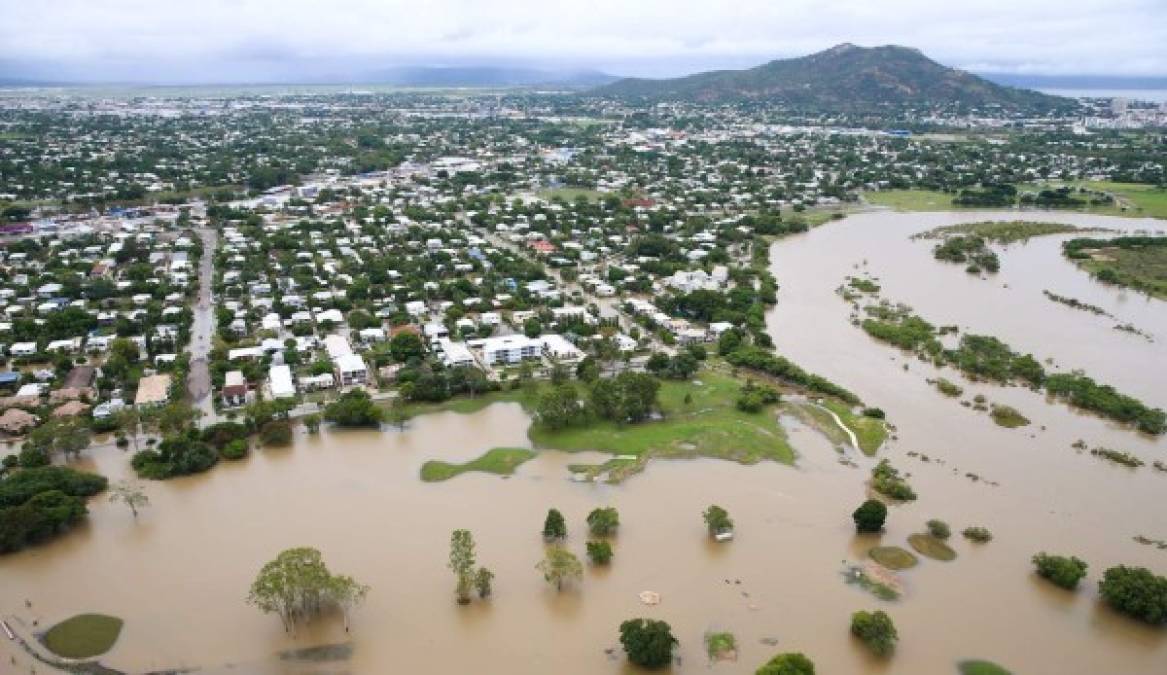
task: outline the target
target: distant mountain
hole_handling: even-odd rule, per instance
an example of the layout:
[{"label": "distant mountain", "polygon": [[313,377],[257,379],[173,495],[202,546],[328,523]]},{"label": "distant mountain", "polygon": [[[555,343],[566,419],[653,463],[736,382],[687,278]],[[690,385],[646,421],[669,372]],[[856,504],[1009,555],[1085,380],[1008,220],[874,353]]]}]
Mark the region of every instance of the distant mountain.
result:
[{"label": "distant mountain", "polygon": [[899,46],[861,47],[850,44],[842,44],[808,56],[773,61],[750,69],[713,71],[672,79],[657,80],[628,78],[594,89],[596,95],[638,100],[680,100],[715,103],[742,101],[768,101],[807,109],[830,110],[856,110],[908,104],[953,103],[969,106],[998,105],[1007,108],[1050,108],[1069,103],[1067,99],[996,84],[970,73],[946,67],[928,58],[916,49]]},{"label": "distant mountain", "polygon": [[1167,76],[1119,76],[1097,75],[1049,75],[979,72],[980,76],[995,83],[1017,87],[1052,89],[1085,90],[1167,90]]},{"label": "distant mountain", "polygon": [[516,68],[485,66],[468,66],[464,67],[401,67],[372,72],[361,78],[363,82],[412,87],[466,87],[473,88],[551,86],[578,88],[594,87],[617,81],[619,77],[596,71],[557,71],[526,68]]}]

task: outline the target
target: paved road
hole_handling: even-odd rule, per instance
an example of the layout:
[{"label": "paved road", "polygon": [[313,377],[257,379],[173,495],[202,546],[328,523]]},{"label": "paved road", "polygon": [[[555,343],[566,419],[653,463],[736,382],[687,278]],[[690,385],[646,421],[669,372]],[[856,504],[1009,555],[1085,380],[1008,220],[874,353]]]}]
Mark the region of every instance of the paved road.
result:
[{"label": "paved road", "polygon": [[196,230],[203,244],[203,252],[199,269],[199,292],[193,309],[193,319],[190,343],[188,347],[191,356],[190,369],[187,380],[188,392],[196,407],[204,413],[203,424],[213,422],[214,414],[211,380],[209,370],[209,354],[216,325],[212,291],[214,259],[218,241],[218,236],[215,230],[207,228]]}]

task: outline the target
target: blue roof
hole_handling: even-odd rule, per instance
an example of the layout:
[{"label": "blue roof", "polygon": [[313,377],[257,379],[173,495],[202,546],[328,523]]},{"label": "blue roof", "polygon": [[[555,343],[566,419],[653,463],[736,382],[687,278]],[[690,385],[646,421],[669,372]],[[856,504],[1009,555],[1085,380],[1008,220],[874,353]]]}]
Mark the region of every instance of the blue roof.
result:
[{"label": "blue roof", "polygon": [[7,384],[19,381],[21,377],[20,373],[11,371],[0,372],[0,384]]}]

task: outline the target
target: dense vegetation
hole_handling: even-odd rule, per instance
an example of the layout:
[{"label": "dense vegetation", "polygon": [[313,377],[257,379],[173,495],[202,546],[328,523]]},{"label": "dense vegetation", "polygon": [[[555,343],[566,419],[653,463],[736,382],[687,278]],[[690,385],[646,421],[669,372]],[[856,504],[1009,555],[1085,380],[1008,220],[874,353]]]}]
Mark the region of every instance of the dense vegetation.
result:
[{"label": "dense vegetation", "polygon": [[624,621],[620,627],[620,641],[631,663],[647,668],[662,668],[672,661],[672,651],[678,642],[671,632],[671,627],[666,622],[657,620],[640,618]]},{"label": "dense vegetation", "polygon": [[948,238],[933,248],[933,256],[938,260],[957,263],[967,263],[967,272],[975,274],[983,270],[993,273],[999,272],[999,259],[996,253],[989,248],[983,238],[973,235],[956,235]]},{"label": "dense vegetation", "polygon": [[219,459],[218,454],[211,445],[199,439],[196,432],[167,437],[154,449],[141,450],[132,457],[132,466],[140,477],[157,480],[163,480],[179,476],[203,472],[211,468]]},{"label": "dense vegetation", "polygon": [[789,360],[758,347],[745,346],[725,355],[725,360],[734,366],[754,370],[808,390],[835,397],[853,405],[859,403],[858,397],[849,391],[817,375],[805,371]]},{"label": "dense vegetation", "polygon": [[1146,568],[1138,567],[1117,566],[1107,569],[1099,583],[1099,593],[1106,602],[1117,610],[1142,621],[1154,625],[1167,624],[1167,577],[1156,575]]},{"label": "dense vegetation", "polygon": [[[1135,426],[1138,430],[1155,435],[1167,433],[1167,414],[1163,410],[1150,408],[1140,401],[1118,392],[1112,387],[1100,384],[1080,373],[1047,374],[1039,361],[1031,354],[1019,354],[994,336],[963,334],[956,349],[944,349],[937,336],[942,332],[926,321],[910,313],[886,311],[877,306],[872,306],[878,317],[864,320],[860,325],[872,337],[928,358],[937,364],[952,365],[971,378],[1003,383],[1019,381],[1033,388],[1044,387],[1049,394],[1075,407],[1091,411],[1111,419]],[[1008,423],[1020,423],[1024,417],[1009,416],[1007,411],[998,414]]]},{"label": "dense vegetation", "polygon": [[1037,574],[1062,588],[1069,590],[1075,590],[1080,580],[1086,575],[1088,567],[1087,563],[1075,557],[1053,555],[1042,552],[1033,556],[1032,561],[1035,566]]},{"label": "dense vegetation", "polygon": [[852,614],[851,627],[851,633],[858,638],[875,654],[881,656],[888,656],[894,651],[898,635],[893,622],[887,614],[881,611],[870,612],[864,611],[859,611]]},{"label": "dense vegetation", "polygon": [[0,553],[9,553],[46,540],[64,531],[81,520],[86,514],[85,498],[103,491],[107,486],[107,480],[102,476],[80,472],[55,465],[21,469],[0,480]]}]

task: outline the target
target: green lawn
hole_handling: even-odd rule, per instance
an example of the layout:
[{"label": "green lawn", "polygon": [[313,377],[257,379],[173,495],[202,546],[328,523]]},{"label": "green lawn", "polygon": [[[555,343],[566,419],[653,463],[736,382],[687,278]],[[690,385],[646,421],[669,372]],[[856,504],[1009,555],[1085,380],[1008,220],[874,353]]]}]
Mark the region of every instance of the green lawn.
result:
[{"label": "green lawn", "polygon": [[[1024,184],[1016,186],[1020,192],[1069,186],[1076,187],[1081,186],[1093,190],[1109,192],[1115,196],[1119,203],[1113,206],[1092,206],[1067,210],[1109,215],[1167,218],[1167,190],[1150,185],[1099,181],[1077,181],[1073,182],[1054,182],[1043,184]],[[957,210],[962,208],[952,204],[953,195],[937,191],[914,190],[892,190],[864,192],[863,197],[868,203],[888,207],[898,211],[934,211]]]},{"label": "green lawn", "polygon": [[[741,383],[730,376],[704,369],[696,377],[700,383],[668,381],[662,383],[659,396],[662,419],[622,426],[611,422],[595,422],[585,426],[553,431],[533,426],[528,434],[537,447],[569,451],[597,450],[619,455],[666,457],[716,457],[750,464],[765,460],[793,463],[794,452],[771,407],[754,415],[736,410],[735,402]],[[687,393],[691,396],[691,403],[683,402]]]},{"label": "green lawn", "polygon": [[493,448],[479,458],[463,464],[453,464],[436,460],[426,462],[421,469],[421,480],[428,482],[437,482],[447,480],[465,472],[478,471],[502,475],[512,475],[518,466],[534,457],[535,453],[528,449],[516,448]]},{"label": "green lawn", "polygon": [[79,659],[91,658],[105,653],[111,648],[118,638],[123,625],[122,619],[100,614],[82,614],[70,618],[55,625],[44,635],[43,642],[50,651],[61,657]]},{"label": "green lawn", "polygon": [[1100,249],[1098,259],[1075,261],[1080,267],[1093,275],[1107,269],[1111,270],[1117,278],[1116,283],[1161,299],[1167,299],[1167,246],[1130,249],[1112,247]]},{"label": "green lawn", "polygon": [[959,208],[952,204],[953,195],[937,191],[923,190],[887,190],[883,191],[864,192],[863,197],[868,203],[876,205],[889,207],[897,211],[936,211],[953,210]]},{"label": "green lawn", "polygon": [[865,455],[874,456],[888,436],[886,424],[881,420],[854,413],[850,407],[838,401],[827,399],[822,404],[838,415],[844,425],[854,433],[859,442],[860,449]]}]

